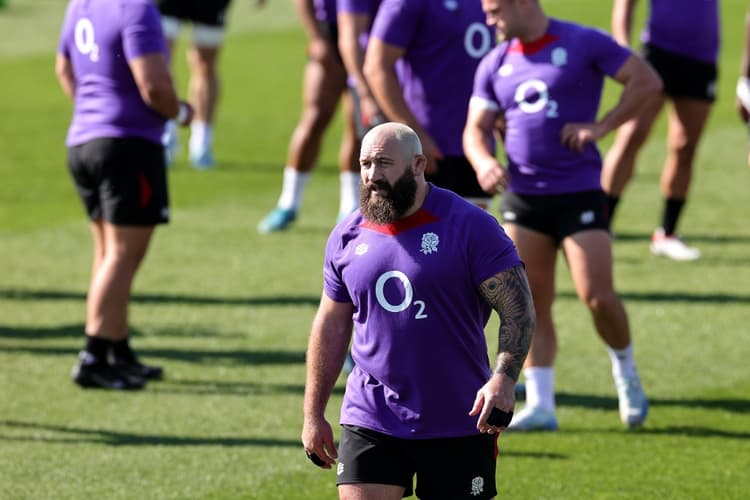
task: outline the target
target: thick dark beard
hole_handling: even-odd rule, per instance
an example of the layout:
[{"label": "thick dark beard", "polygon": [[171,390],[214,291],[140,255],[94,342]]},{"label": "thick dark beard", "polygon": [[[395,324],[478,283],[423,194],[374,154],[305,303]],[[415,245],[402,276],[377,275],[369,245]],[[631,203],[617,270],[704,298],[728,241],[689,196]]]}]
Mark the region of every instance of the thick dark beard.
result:
[{"label": "thick dark beard", "polygon": [[371,195],[370,185],[360,184],[360,204],[361,212],[367,220],[382,225],[392,223],[400,218],[413,206],[417,189],[417,184],[413,173],[407,169],[401,177],[397,179],[393,186],[389,186],[385,181],[375,184],[380,189],[387,189],[386,193],[374,198]]}]

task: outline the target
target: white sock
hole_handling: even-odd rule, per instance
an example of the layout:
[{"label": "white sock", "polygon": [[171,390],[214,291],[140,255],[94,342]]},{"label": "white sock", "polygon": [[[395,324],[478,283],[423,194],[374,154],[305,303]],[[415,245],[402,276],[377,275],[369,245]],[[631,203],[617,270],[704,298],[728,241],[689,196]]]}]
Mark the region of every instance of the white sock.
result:
[{"label": "white sock", "polygon": [[539,407],[554,412],[555,408],[554,391],[554,367],[530,367],[523,370],[526,387],[526,404],[530,407]]},{"label": "white sock", "polygon": [[607,348],[609,353],[612,365],[612,373],[614,377],[632,377],[637,375],[637,372],[634,361],[632,342],[625,349],[617,350],[610,347]]},{"label": "white sock", "polygon": [[206,150],[210,150],[213,142],[213,126],[207,122],[195,120],[191,122],[191,131],[189,143],[190,153],[196,156]]},{"label": "white sock", "polygon": [[305,188],[310,176],[310,172],[300,172],[290,166],[286,166],[284,170],[282,192],[278,201],[277,206],[282,209],[287,210],[291,209],[298,210],[301,203]]},{"label": "white sock", "polygon": [[177,126],[175,120],[168,120],[165,125],[164,131],[162,135],[162,145],[167,146],[177,140]]},{"label": "white sock", "polygon": [[348,215],[354,211],[359,205],[359,193],[360,177],[359,173],[351,172],[340,172],[340,198],[339,215]]}]

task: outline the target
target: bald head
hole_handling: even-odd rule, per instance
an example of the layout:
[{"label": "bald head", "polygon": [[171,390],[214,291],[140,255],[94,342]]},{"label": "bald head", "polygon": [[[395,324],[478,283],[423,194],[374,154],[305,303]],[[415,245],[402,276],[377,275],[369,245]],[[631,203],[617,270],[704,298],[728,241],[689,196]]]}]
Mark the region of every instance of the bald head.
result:
[{"label": "bald head", "polygon": [[410,215],[420,207],[429,188],[424,176],[426,161],[419,138],[413,129],[403,124],[392,122],[388,122],[375,127],[364,136],[360,153],[360,165],[362,181],[360,195],[362,214],[370,221],[383,224],[392,222],[402,217]]},{"label": "bald head", "polygon": [[422,146],[418,136],[409,126],[395,122],[388,122],[377,126],[368,131],[362,141],[363,149],[365,145],[379,144],[384,146],[392,141],[394,141],[398,147],[398,152],[410,159],[418,155],[422,155]]}]

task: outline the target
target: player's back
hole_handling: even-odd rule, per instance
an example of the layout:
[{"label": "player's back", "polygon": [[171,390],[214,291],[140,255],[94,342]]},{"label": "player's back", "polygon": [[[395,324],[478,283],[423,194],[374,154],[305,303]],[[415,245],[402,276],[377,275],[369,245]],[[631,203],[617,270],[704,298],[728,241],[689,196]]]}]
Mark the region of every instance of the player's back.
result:
[{"label": "player's back", "polygon": [[149,0],[113,0],[109,1],[71,0],[61,34],[58,51],[71,61],[76,83],[75,112],[68,138],[68,145],[76,145],[98,137],[112,137],[137,136],[158,142],[163,129],[164,119],[148,107],[142,99],[129,66],[129,61],[133,58],[155,53],[166,53],[166,48],[157,10]]}]

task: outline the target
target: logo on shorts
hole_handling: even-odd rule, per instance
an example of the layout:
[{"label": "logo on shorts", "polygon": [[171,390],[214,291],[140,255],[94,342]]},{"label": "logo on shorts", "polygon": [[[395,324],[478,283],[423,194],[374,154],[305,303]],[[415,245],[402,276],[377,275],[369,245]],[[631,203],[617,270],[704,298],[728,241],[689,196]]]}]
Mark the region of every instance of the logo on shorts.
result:
[{"label": "logo on shorts", "polygon": [[471,496],[478,496],[483,493],[484,489],[484,482],[483,478],[478,476],[472,479],[471,486]]},{"label": "logo on shorts", "polygon": [[367,243],[360,243],[355,249],[355,254],[359,256],[363,255],[368,251],[369,247]]},{"label": "logo on shorts", "polygon": [[344,472],[344,464],[341,462],[340,461],[337,465],[337,475],[342,475]]},{"label": "logo on shorts", "polygon": [[595,216],[593,211],[589,210],[589,211],[582,212],[580,216],[580,221],[581,223],[586,225],[590,224],[594,222]]},{"label": "logo on shorts", "polygon": [[421,244],[421,252],[426,255],[437,252],[437,247],[439,243],[439,239],[438,235],[432,232],[427,233],[423,234]]}]

